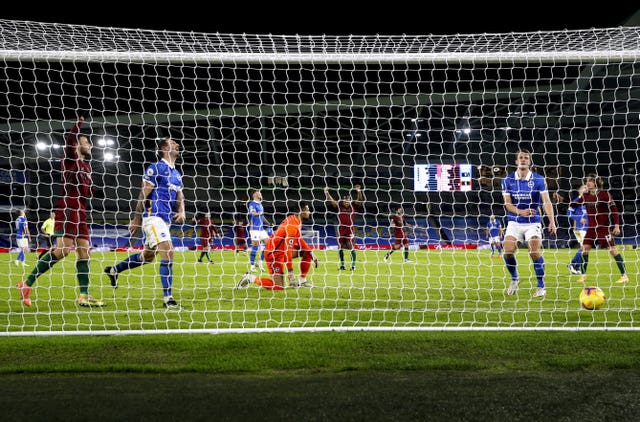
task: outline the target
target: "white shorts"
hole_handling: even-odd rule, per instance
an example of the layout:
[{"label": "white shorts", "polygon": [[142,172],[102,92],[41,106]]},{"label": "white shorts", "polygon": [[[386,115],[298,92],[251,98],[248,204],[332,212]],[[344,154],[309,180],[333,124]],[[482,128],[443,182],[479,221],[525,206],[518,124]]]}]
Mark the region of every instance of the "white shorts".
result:
[{"label": "white shorts", "polygon": [[490,237],[489,240],[490,244],[496,244],[501,242],[501,240],[499,236],[494,236],[496,237]]},{"label": "white shorts", "polygon": [[536,237],[537,238],[542,239],[542,227],[541,223],[519,223],[512,221],[508,222],[505,235],[505,238],[510,236],[515,238],[518,242],[528,242],[532,238]]},{"label": "white shorts", "polygon": [[16,239],[18,247],[21,249],[27,249],[29,246],[29,242],[27,238],[23,238],[19,239]]},{"label": "white shorts", "polygon": [[266,231],[267,230],[250,230],[249,233],[250,233],[250,237],[252,241],[266,241],[269,237],[269,236]]},{"label": "white shorts", "polygon": [[142,225],[142,229],[145,235],[145,245],[152,249],[156,248],[159,243],[166,241],[171,242],[170,230],[165,221],[158,217],[155,216],[151,217],[143,218]]},{"label": "white shorts", "polygon": [[582,245],[586,234],[586,230],[575,230],[574,228],[573,232],[577,240],[582,247]]}]

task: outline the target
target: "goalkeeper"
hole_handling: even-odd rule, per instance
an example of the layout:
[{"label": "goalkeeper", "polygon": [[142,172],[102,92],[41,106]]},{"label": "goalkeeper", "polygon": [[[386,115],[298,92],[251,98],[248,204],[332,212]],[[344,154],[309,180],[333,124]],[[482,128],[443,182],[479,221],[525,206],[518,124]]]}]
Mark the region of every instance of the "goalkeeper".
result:
[{"label": "goalkeeper", "polygon": [[[252,282],[270,290],[284,290],[284,271],[286,266],[288,273],[289,288],[305,287],[310,288],[314,286],[306,281],[306,277],[313,262],[317,268],[318,262],[311,249],[301,235],[302,221],[309,219],[310,213],[308,205],[301,203],[297,214],[288,215],[267,241],[265,252],[265,259],[269,273],[273,278],[255,277],[249,272],[245,273],[238,283],[236,288],[243,288]],[[293,258],[301,257],[300,268],[300,279],[297,280],[293,271]]]}]

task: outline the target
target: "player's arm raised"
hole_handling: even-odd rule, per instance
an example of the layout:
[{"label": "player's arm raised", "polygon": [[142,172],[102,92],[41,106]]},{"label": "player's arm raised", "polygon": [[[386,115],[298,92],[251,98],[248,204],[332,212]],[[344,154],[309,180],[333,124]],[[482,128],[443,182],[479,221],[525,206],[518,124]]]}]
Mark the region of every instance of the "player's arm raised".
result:
[{"label": "player's arm raised", "polygon": [[357,197],[355,201],[354,200],[354,205],[356,208],[360,206],[362,203],[364,199],[363,193],[361,189],[361,185],[360,184],[356,184],[355,187],[357,193]]},{"label": "player's arm raised", "polygon": [[326,199],[334,208],[338,208],[338,204],[334,198],[331,195],[327,186],[324,189],[324,194],[325,192]]}]

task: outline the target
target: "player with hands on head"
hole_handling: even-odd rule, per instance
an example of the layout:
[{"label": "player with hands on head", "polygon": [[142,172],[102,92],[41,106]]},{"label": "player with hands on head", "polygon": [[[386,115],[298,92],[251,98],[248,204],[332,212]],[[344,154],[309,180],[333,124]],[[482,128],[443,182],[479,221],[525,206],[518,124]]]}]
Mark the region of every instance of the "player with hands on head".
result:
[{"label": "player with hands on head", "polygon": [[169,136],[158,141],[157,149],[161,159],[147,167],[144,174],[141,188],[134,213],[128,227],[131,234],[135,234],[138,229],[142,228],[144,235],[144,252],[131,255],[117,264],[104,270],[110,280],[112,287],[118,288],[118,275],[124,271],[133,269],[152,262],[160,253],[160,280],[163,292],[163,306],[170,309],[180,307],[172,295],[174,247],[171,239],[170,228],[172,223],[185,223],[185,214],[182,175],[176,167],[176,161],[180,154],[180,145]]},{"label": "player with hands on head", "polygon": [[357,210],[363,202],[363,193],[359,184],[354,185],[357,195],[356,200],[352,201],[351,195],[344,195],[340,201],[336,201],[330,194],[328,187],[324,188],[326,199],[334,208],[338,210],[338,222],[339,220],[338,237],[340,270],[345,270],[344,251],[349,249],[351,256],[351,269],[353,272],[356,268],[356,259],[355,240],[354,227]]}]

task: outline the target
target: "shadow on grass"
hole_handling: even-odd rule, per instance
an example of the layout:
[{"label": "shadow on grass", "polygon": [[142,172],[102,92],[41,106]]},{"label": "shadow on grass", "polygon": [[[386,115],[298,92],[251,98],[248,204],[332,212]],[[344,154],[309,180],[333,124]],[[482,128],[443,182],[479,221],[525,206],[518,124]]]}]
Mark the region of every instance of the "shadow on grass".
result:
[{"label": "shadow on grass", "polygon": [[634,371],[570,372],[535,374],[490,374],[474,371],[358,371],[341,373],[248,375],[184,374],[15,374],[0,376],[0,406],[3,420],[243,420],[367,421],[384,420],[527,420],[640,420],[640,372]]}]

